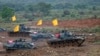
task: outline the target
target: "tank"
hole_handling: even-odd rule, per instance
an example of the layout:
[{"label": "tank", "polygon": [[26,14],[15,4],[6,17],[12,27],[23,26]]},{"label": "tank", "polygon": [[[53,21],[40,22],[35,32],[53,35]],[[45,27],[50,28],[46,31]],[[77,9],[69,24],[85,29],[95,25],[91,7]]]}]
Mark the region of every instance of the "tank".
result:
[{"label": "tank", "polygon": [[35,41],[44,39],[48,39],[52,37],[52,34],[50,33],[36,32],[32,33],[30,35],[32,39],[32,41]]},{"label": "tank", "polygon": [[47,44],[51,47],[56,47],[54,48],[59,47],[72,46],[81,46],[85,40],[85,36],[83,35],[75,35],[70,32],[66,31],[68,30],[63,30],[58,34],[54,35],[54,37],[53,37],[47,41]]},{"label": "tank", "polygon": [[30,30],[31,29],[27,27],[23,24],[18,25],[20,26],[20,28],[19,32],[29,32]]},{"label": "tank", "polygon": [[14,50],[23,49],[35,49],[36,47],[33,42],[28,42],[24,39],[20,38],[15,40],[10,40],[3,44],[3,48],[7,50],[6,51]]},{"label": "tank", "polygon": [[8,31],[8,35],[11,37],[29,37],[30,31],[29,33],[30,29],[31,28],[28,28],[23,24],[18,25],[21,26],[19,28],[19,32]]}]

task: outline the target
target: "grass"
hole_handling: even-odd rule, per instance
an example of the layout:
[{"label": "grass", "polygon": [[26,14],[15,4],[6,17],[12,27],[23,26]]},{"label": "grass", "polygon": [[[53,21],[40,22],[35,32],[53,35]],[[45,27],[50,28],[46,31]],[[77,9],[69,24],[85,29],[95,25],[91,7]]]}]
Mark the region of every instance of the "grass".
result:
[{"label": "grass", "polygon": [[[66,9],[53,9],[50,11],[50,15],[42,17],[43,20],[51,20],[56,17],[57,18],[61,20],[63,20],[67,19],[71,20],[76,19],[74,20],[79,19],[83,19],[93,17],[93,15],[98,15],[96,16],[100,17],[100,11],[99,13],[100,10],[96,10],[94,11],[90,9],[83,9],[85,10],[81,9],[80,10],[74,9],[69,9],[65,8],[70,11],[70,15],[66,15],[65,17],[62,17],[63,11]],[[17,18],[17,22],[11,23],[13,22],[9,23],[0,23],[0,27],[3,28],[12,29],[15,25],[19,24],[24,23],[26,24],[28,19],[31,19],[29,18],[33,19],[34,18],[37,22],[37,19],[42,18],[40,17],[35,18],[32,16],[28,18],[24,18],[23,16],[26,12],[24,11],[20,11],[15,13]],[[87,31],[88,30],[88,32],[100,32],[100,27],[98,28],[97,26],[95,29],[95,27],[91,29],[84,29],[83,31]],[[81,15],[77,12],[82,11],[86,14],[82,15]],[[30,13],[27,12],[27,14],[31,15],[33,13],[29,12]],[[1,21],[1,16],[0,19]],[[90,14],[90,12],[91,12],[91,13]]]},{"label": "grass", "polygon": [[21,23],[16,22],[12,22],[10,23],[0,23],[0,28],[4,28],[8,30],[13,30],[14,27],[19,24],[26,24],[28,22],[19,22]]},{"label": "grass", "polygon": [[[100,11],[99,13],[100,10],[96,10],[94,11],[90,9],[77,9],[79,10],[75,9],[67,9],[66,7],[66,10],[69,10],[70,12],[70,14],[65,16],[66,17],[62,17],[63,13],[63,12],[65,9],[55,9],[50,10],[50,15],[46,16],[43,16],[42,19],[47,20],[49,20],[55,17],[56,17],[63,20],[64,19],[81,19],[93,17],[94,15],[98,15],[96,16],[100,17]],[[16,16],[19,22],[20,21],[27,21],[27,19],[33,19],[34,18],[35,19],[40,18],[42,17],[37,17],[37,18],[33,16],[32,17],[32,12],[18,11],[20,12],[16,12]],[[23,15],[26,14],[30,15],[30,17],[28,18],[24,18]],[[79,15],[81,14],[77,13],[81,11],[85,12],[84,13],[84,15]]]},{"label": "grass", "polygon": [[[69,28],[71,29],[67,28],[65,29],[67,29],[71,31],[77,31],[81,32],[79,31],[84,32],[96,33],[100,33],[100,26],[95,26],[97,27],[87,28],[81,28],[83,29],[75,28]],[[4,28],[8,30],[12,30],[16,25],[21,24],[27,24],[28,22],[27,21],[19,22],[21,21],[17,22],[6,23],[2,22],[4,23],[0,23],[0,28]],[[42,26],[43,30],[54,31],[58,31],[62,29],[63,29],[65,28],[54,27],[43,27]]]}]

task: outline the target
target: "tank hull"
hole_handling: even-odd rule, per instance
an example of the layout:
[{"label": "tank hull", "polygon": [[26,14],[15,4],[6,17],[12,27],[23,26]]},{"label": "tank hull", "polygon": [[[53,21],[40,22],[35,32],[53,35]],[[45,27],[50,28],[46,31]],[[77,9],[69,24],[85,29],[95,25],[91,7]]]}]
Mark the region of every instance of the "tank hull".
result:
[{"label": "tank hull", "polygon": [[8,36],[11,37],[29,37],[29,34],[31,33],[27,32],[8,32]]},{"label": "tank hull", "polygon": [[61,39],[51,39],[47,41],[47,44],[51,47],[57,48],[58,47],[73,46],[78,46],[78,47],[82,45],[85,40],[86,39],[63,39],[65,40]]}]

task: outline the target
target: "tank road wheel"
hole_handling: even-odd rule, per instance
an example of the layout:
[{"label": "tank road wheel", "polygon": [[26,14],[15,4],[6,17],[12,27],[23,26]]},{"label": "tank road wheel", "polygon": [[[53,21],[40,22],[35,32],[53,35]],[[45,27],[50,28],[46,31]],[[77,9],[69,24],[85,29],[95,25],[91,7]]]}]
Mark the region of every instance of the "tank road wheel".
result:
[{"label": "tank road wheel", "polygon": [[72,46],[77,46],[78,45],[76,40],[72,40]]},{"label": "tank road wheel", "polygon": [[70,46],[73,46],[73,40],[70,40]]},{"label": "tank road wheel", "polygon": [[57,42],[54,42],[53,45],[54,48],[58,47],[57,46]]},{"label": "tank road wheel", "polygon": [[61,40],[59,43],[59,48],[62,47],[63,47],[63,42]]},{"label": "tank road wheel", "polygon": [[68,39],[67,46],[70,46],[70,41]]},{"label": "tank road wheel", "polygon": [[73,42],[72,44],[72,40],[70,40],[69,39],[68,46],[72,46]]},{"label": "tank road wheel", "polygon": [[56,47],[59,47],[60,45],[58,41],[56,44]]},{"label": "tank road wheel", "polygon": [[66,45],[66,41],[63,41],[63,47],[67,46]]},{"label": "tank road wheel", "polygon": [[68,46],[68,41],[66,41],[65,45]]},{"label": "tank road wheel", "polygon": [[50,47],[52,47],[51,43],[52,44],[51,42],[47,42]]},{"label": "tank road wheel", "polygon": [[60,42],[56,42],[56,47],[60,47]]},{"label": "tank road wheel", "polygon": [[65,46],[68,46],[68,41],[65,41]]},{"label": "tank road wheel", "polygon": [[56,45],[55,42],[51,42],[49,43],[48,43],[50,47],[54,47],[54,49]]},{"label": "tank road wheel", "polygon": [[9,53],[14,51],[14,49],[6,49],[6,52]]},{"label": "tank road wheel", "polygon": [[71,44],[71,46],[74,46],[74,41],[72,39]]}]

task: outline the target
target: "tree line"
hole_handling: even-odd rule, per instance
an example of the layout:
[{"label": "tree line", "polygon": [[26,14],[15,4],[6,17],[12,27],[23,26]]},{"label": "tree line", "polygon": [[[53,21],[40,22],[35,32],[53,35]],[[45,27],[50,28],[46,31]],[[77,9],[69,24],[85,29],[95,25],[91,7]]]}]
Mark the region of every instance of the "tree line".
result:
[{"label": "tree line", "polygon": [[[24,15],[25,18],[29,18],[30,17],[27,13],[27,12],[31,12],[32,16],[37,17],[48,16],[50,12],[50,10],[54,9],[58,9],[56,10],[60,9],[64,9],[62,17],[63,16],[65,16],[70,14],[70,11],[67,9],[88,9],[88,5],[86,4],[78,4],[74,5],[70,3],[63,3],[65,4],[61,3],[54,5],[48,3],[42,2],[35,4],[30,4],[26,5],[22,4],[18,4],[8,3],[4,4],[0,2],[0,14],[3,19],[8,21],[8,18],[11,18],[15,13],[16,12],[21,11],[25,11],[26,13]],[[92,6],[91,10],[92,8],[92,10],[96,10],[96,6]],[[84,14],[84,12],[79,12],[80,14]]]}]

